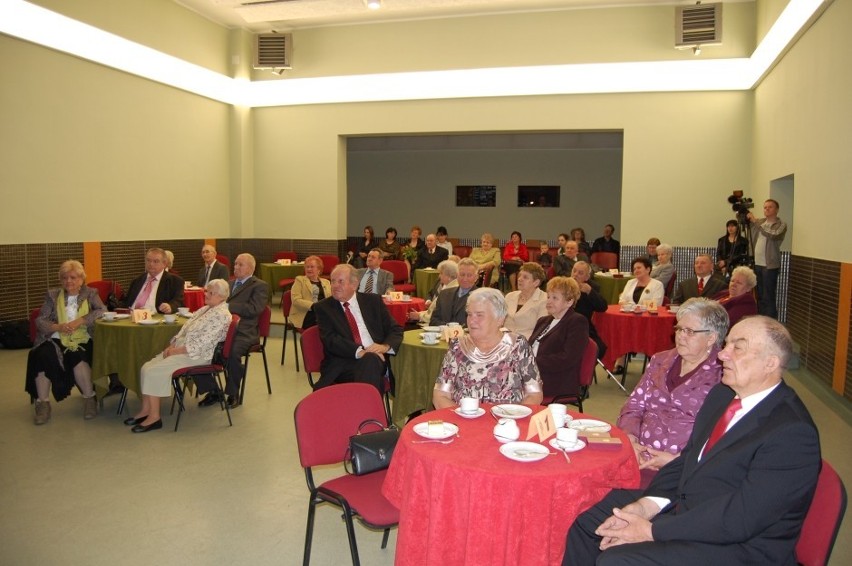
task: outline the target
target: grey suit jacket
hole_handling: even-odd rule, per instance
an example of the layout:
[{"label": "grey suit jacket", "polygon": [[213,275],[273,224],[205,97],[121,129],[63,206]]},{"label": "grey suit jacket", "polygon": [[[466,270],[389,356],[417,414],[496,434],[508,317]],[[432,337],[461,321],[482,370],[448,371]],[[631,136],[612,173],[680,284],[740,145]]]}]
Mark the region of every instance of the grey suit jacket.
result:
[{"label": "grey suit jacket", "polygon": [[461,299],[458,295],[459,287],[445,289],[441,292],[437,300],[437,304],[430,320],[430,324],[437,326],[444,325],[450,322],[456,322],[466,327],[467,318],[465,309],[467,300],[473,289],[471,289]]},{"label": "grey suit jacket", "polygon": [[252,275],[234,292],[235,281],[230,282],[231,294],[228,299],[229,312],[240,316],[240,321],[236,333],[235,342],[241,346],[238,350],[239,355],[243,355],[242,346],[256,344],[259,340],[258,325],[259,317],[268,304],[269,288],[266,282]]},{"label": "grey suit jacket", "polygon": [[204,264],[200,269],[198,278],[195,283],[200,287],[204,287],[206,283],[215,279],[222,279],[228,282],[229,276],[229,272],[227,267],[223,264],[215,260],[211,268],[209,279],[205,281],[207,267]]},{"label": "grey suit jacket", "polygon": [[699,296],[697,277],[694,276],[681,282],[672,300],[673,303],[680,304],[691,298],[700,297],[712,298],[720,292],[727,289],[727,284],[723,278],[716,274],[713,274],[704,285],[703,291]]},{"label": "grey suit jacket", "polygon": [[[383,295],[388,292],[394,290],[393,281],[393,274],[389,271],[380,268],[374,283],[373,293],[376,294]],[[357,270],[359,281],[359,290],[361,285],[361,280],[364,276],[367,270],[365,267]]]}]

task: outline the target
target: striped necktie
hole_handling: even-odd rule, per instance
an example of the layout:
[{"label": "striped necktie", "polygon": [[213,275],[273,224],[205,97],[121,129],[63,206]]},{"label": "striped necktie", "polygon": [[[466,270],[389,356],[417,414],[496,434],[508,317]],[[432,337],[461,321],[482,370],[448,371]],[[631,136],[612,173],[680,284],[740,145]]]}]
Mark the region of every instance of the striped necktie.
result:
[{"label": "striped necktie", "polygon": [[369,269],[368,273],[368,277],[365,284],[365,293],[373,293],[374,285],[374,271]]}]

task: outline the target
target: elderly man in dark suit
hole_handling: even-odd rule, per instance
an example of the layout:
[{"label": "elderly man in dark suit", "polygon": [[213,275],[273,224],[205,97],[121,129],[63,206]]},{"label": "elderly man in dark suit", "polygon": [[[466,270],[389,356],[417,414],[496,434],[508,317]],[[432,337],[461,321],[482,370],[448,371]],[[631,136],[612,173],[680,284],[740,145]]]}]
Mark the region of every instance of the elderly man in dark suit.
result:
[{"label": "elderly man in dark suit", "polygon": [[478,276],[478,268],[475,262],[469,258],[463,258],[458,264],[458,287],[442,290],[438,297],[438,302],[430,320],[431,324],[437,326],[444,325],[451,322],[455,322],[466,326],[467,320],[466,305],[469,292],[474,289]]},{"label": "elderly man in dark suit", "polygon": [[712,258],[706,254],[699,254],[694,261],[694,268],[695,276],[680,283],[672,302],[676,304],[681,304],[690,298],[703,297],[711,299],[721,292],[727,290],[727,283],[724,278],[714,273]]},{"label": "elderly man in dark suit", "polygon": [[753,564],[796,565],[794,549],[815,490],[821,462],[818,432],[809,414],[795,392],[782,381],[782,373],[792,351],[792,341],[786,329],[774,319],[758,316],[744,319],[730,330],[724,350],[718,355],[723,364],[722,383],[712,388],[696,418],[693,431],[681,455],[662,468],[645,491],[616,489],[576,520],[569,532],[563,565],[660,564]]},{"label": "elderly man in dark suit", "polygon": [[437,269],[438,265],[449,257],[449,252],[444,248],[437,246],[437,237],[433,234],[428,234],[425,239],[425,246],[418,251],[416,259],[413,266],[414,269],[421,269],[430,268]]},{"label": "elderly man in dark suit", "polygon": [[227,267],[221,263],[217,261],[217,251],[212,245],[206,244],[202,249],[201,254],[204,264],[200,269],[198,278],[196,282],[198,286],[205,288],[208,282],[217,279],[222,279],[228,282],[229,276],[229,272]]},{"label": "elderly man in dark suit", "polygon": [[[259,342],[258,324],[260,316],[268,304],[269,288],[267,283],[253,275],[256,265],[255,258],[250,254],[244,253],[237,256],[233,264],[234,280],[230,283],[231,291],[227,301],[229,310],[233,314],[240,316],[240,320],[227,362],[227,376],[225,388],[226,400],[232,409],[240,405],[239,392],[245,369],[241,361],[251,347]],[[218,403],[219,399],[215,393],[210,393],[199,402],[199,406],[208,406]],[[209,383],[197,380],[199,391],[208,391],[213,389],[212,379]]]},{"label": "elderly man in dark suit", "polygon": [[166,271],[167,261],[165,251],[160,248],[151,248],[146,252],[145,261],[145,268],[146,272],[132,281],[129,288],[124,301],[125,306],[129,308],[150,308],[165,314],[176,313],[178,308],[184,306],[184,282],[182,278]]},{"label": "elderly man in dark suit", "polygon": [[331,274],[332,296],[315,304],[314,308],[325,355],[320,371],[321,377],[315,385],[316,389],[343,382],[362,382],[375,386],[380,394],[384,394],[384,377],[388,368],[387,355],[395,353],[402,343],[403,330],[390,315],[379,295],[357,292],[359,279],[355,269],[351,265],[343,264],[335,267]]}]

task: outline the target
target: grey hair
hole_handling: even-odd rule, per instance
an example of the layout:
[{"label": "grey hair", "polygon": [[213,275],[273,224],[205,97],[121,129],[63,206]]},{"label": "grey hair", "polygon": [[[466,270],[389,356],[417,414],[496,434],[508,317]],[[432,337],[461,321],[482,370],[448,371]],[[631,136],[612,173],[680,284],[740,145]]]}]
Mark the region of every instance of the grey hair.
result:
[{"label": "grey hair", "polygon": [[332,271],[331,276],[333,277],[335,272],[342,270],[348,271],[348,278],[350,282],[356,285],[359,283],[359,277],[356,268],[350,264],[338,264]]},{"label": "grey hair", "polygon": [[479,269],[478,268],[477,264],[471,259],[468,257],[461,259],[458,264],[458,267],[461,268],[462,266],[466,266],[471,267],[475,270]]},{"label": "grey hair", "polygon": [[215,279],[210,281],[209,281],[205,288],[209,290],[218,296],[224,299],[228,299],[230,292],[230,288],[228,282],[222,279]]},{"label": "grey hair", "polygon": [[696,297],[688,300],[680,306],[676,316],[678,323],[685,315],[694,315],[702,321],[702,325],[716,334],[715,344],[718,348],[723,346],[729,327],[729,317],[727,311],[716,301],[702,297]]},{"label": "grey hair", "polygon": [[237,256],[237,260],[241,257],[248,263],[251,269],[252,273],[253,273],[256,267],[256,261],[253,255],[249,253],[242,253]]},{"label": "grey hair", "polygon": [[453,279],[457,279],[458,275],[458,264],[455,262],[448,259],[440,262],[437,268],[440,273],[450,276]]},{"label": "grey hair", "polygon": [[661,252],[665,253],[670,256],[673,254],[673,249],[671,245],[664,243],[663,244],[659,244],[656,249],[658,256]]},{"label": "grey hair", "polygon": [[738,266],[732,271],[731,278],[737,275],[742,275],[745,279],[749,289],[753,289],[757,284],[757,280],[756,275],[752,269],[746,266]]},{"label": "grey hair", "polygon": [[499,290],[489,287],[481,287],[470,292],[467,302],[468,306],[474,303],[487,303],[491,308],[492,312],[497,320],[504,321],[508,314],[508,307],[503,295]]},{"label": "grey hair", "polygon": [[781,368],[786,368],[792,353],[793,347],[793,343],[792,338],[788,330],[778,321],[769,317],[757,315],[758,316],[748,317],[742,320],[754,320],[761,323],[766,333],[766,344],[771,353],[778,356]]}]

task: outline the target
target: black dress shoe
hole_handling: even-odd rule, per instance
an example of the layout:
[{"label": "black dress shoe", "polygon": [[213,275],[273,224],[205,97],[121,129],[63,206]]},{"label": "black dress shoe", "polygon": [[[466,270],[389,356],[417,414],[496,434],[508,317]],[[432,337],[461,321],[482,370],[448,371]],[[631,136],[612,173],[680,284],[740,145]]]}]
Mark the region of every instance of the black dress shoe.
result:
[{"label": "black dress shoe", "polygon": [[220,402],[219,394],[213,393],[208,393],[206,397],[200,401],[199,400],[198,406],[203,407],[211,406]]},{"label": "black dress shoe", "polygon": [[133,433],[144,433],[153,430],[162,429],[162,420],[160,419],[149,425],[144,425],[140,424],[136,425],[131,429]]},{"label": "black dress shoe", "polygon": [[239,398],[239,396],[228,396],[226,401],[229,408],[229,409],[233,409],[241,405]]},{"label": "black dress shoe", "polygon": [[138,425],[144,421],[147,417],[148,416],[141,416],[143,417],[136,418],[132,417],[127,419],[123,421],[125,425],[129,426],[133,426]]}]

